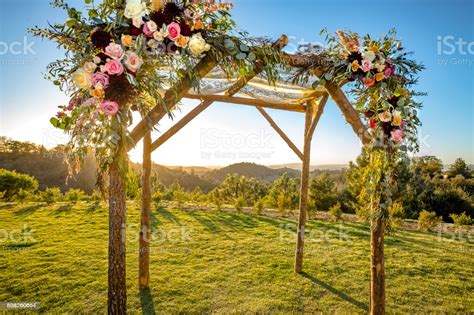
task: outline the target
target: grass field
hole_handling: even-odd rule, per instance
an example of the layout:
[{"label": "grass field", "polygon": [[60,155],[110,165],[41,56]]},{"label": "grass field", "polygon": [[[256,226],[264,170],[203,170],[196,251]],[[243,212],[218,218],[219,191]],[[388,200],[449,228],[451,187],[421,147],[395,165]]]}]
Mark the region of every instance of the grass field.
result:
[{"label": "grass field", "polygon": [[[196,211],[165,209],[154,210],[152,221],[155,230],[151,256],[151,291],[139,293],[137,286],[137,241],[139,210],[137,205],[130,204],[128,212],[128,243],[127,262],[128,306],[130,313],[209,312],[220,313],[239,312],[285,312],[364,313],[368,310],[369,273],[369,227],[359,223],[333,223],[321,221],[309,221],[304,266],[305,274],[299,275],[292,272],[295,222],[291,220],[226,212]],[[61,203],[56,205],[32,204],[19,205],[0,203],[0,256],[0,302],[39,302],[40,311],[55,312],[105,312],[107,293],[107,246],[108,222],[105,208],[82,203],[73,206]],[[393,313],[441,312],[446,313],[474,313],[474,243],[462,241],[450,241],[437,235],[411,231],[398,231],[386,239],[386,278],[387,311]],[[5,240],[5,233],[12,233],[16,240]],[[16,229],[24,230],[23,237],[19,239]]]}]

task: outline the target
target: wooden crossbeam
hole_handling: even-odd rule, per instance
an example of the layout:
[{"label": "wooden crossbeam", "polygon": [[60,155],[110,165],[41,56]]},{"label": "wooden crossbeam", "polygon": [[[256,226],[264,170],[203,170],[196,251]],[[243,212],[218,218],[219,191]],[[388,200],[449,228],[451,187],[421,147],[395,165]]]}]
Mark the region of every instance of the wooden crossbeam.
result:
[{"label": "wooden crossbeam", "polygon": [[261,114],[269,123],[271,126],[280,136],[295,153],[302,161],[303,159],[303,154],[291,140],[284,132],[275,122],[271,117],[262,107],[258,106],[256,106],[256,108]]},{"label": "wooden crossbeam", "polygon": [[[187,76],[182,79],[174,86],[168,90],[166,92],[163,99],[164,100],[163,104],[159,104],[150,111],[145,118],[141,120],[139,124],[134,128],[130,134],[131,140],[128,146],[128,150],[134,147],[146,133],[152,129],[154,125],[160,121],[165,116],[166,112],[165,108],[172,110],[189,91],[192,87],[193,80],[188,76]],[[198,62],[193,71],[201,78],[202,78],[216,66],[216,61],[208,54]]]},{"label": "wooden crossbeam", "polygon": [[255,99],[250,98],[238,97],[233,97],[225,95],[199,95],[187,94],[186,98],[203,100],[207,100],[215,102],[219,102],[251,106],[256,106],[260,107],[297,112],[306,112],[306,106],[302,104],[291,104],[273,103]]},{"label": "wooden crossbeam", "polygon": [[359,115],[356,111],[353,106],[344,93],[341,88],[334,84],[329,82],[325,83],[325,87],[328,93],[342,112],[347,122],[352,128],[355,133],[359,138],[364,145],[368,145],[371,141],[371,137],[368,132],[367,128],[362,122]]},{"label": "wooden crossbeam", "polygon": [[308,106],[313,106],[313,116],[311,126],[309,130],[309,135],[305,135],[310,137],[311,139],[316,127],[324,111],[324,109],[328,99],[328,94],[325,94],[319,101],[317,104],[316,101],[312,100],[308,101]]},{"label": "wooden crossbeam", "polygon": [[151,150],[152,152],[163,144],[197,116],[210,106],[214,102],[206,100],[202,102],[190,112],[169,129],[164,133],[156,140],[151,144]]},{"label": "wooden crossbeam", "polygon": [[[215,101],[211,100],[203,100],[200,105],[199,105],[184,117],[177,123],[161,136],[151,145],[151,151],[153,151],[163,144],[170,138],[174,135],[198,115],[207,108]],[[225,94],[229,97],[235,94],[247,84],[247,82],[260,73],[264,69],[264,64],[261,60],[257,60],[254,64],[254,71],[241,78],[236,82],[227,90]],[[288,43],[288,39],[286,35],[282,35],[275,43],[273,43],[272,47],[280,50],[284,48]],[[199,97],[198,99],[203,99]]]}]

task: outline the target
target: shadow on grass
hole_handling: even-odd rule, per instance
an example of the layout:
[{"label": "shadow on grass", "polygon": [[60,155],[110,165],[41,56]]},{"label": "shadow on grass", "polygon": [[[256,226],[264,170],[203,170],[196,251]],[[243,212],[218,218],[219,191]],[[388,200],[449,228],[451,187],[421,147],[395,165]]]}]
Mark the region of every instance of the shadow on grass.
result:
[{"label": "shadow on grass", "polygon": [[356,300],[345,293],[339,290],[320,280],[313,276],[306,273],[307,272],[302,272],[301,275],[306,278],[313,282],[313,283],[318,285],[332,293],[336,295],[342,299],[367,312],[369,311],[369,307],[366,304]]},{"label": "shadow on grass", "polygon": [[180,224],[180,220],[171,212],[164,208],[165,207],[160,206],[154,211],[150,211],[153,213],[156,224],[159,224],[159,220],[160,221],[156,216],[155,214],[157,214],[167,220],[174,223],[179,224]]},{"label": "shadow on grass", "polygon": [[152,295],[150,289],[141,289],[139,294],[142,313],[147,315],[152,314],[156,314],[155,308]]},{"label": "shadow on grass", "polygon": [[66,204],[58,206],[54,212],[55,215],[69,214],[68,213],[72,211],[73,205],[71,204]]},{"label": "shadow on grass", "polygon": [[26,216],[31,214],[35,212],[39,209],[45,205],[41,204],[34,204],[36,205],[31,205],[23,207],[20,209],[14,212],[15,215],[20,216]]}]

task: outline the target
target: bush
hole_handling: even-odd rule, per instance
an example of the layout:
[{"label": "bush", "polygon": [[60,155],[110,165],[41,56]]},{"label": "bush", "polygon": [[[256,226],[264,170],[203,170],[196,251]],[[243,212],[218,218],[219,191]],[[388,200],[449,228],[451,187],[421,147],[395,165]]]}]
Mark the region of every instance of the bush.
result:
[{"label": "bush", "polygon": [[76,203],[79,201],[84,199],[85,198],[85,194],[82,190],[78,189],[71,189],[67,191],[64,196],[66,200],[72,203]]},{"label": "bush", "polygon": [[343,213],[341,208],[341,204],[340,202],[336,202],[336,204],[332,206],[329,210],[329,214],[331,215],[334,222],[341,221],[342,221],[342,215]]},{"label": "bush", "polygon": [[98,204],[102,201],[103,197],[102,199],[102,194],[98,191],[93,191],[93,192],[90,196],[90,201],[91,201],[96,204]]},{"label": "bush", "polygon": [[241,212],[246,204],[246,199],[245,201],[244,197],[241,196],[237,198],[234,203],[234,207],[236,211]]},{"label": "bush", "polygon": [[259,215],[263,212],[265,203],[265,200],[261,198],[262,199],[258,199],[254,204],[252,209],[254,213],[258,214]]},{"label": "bush", "polygon": [[401,226],[405,218],[405,210],[401,201],[396,201],[389,207],[390,223],[393,227],[397,227]]},{"label": "bush", "polygon": [[34,191],[38,189],[38,181],[33,177],[26,174],[17,173],[17,172],[4,169],[0,169],[0,192],[3,192],[2,200],[11,201],[18,194],[20,190],[29,191]]},{"label": "bush", "polygon": [[154,193],[153,193],[151,198],[154,203],[156,208],[160,208],[161,204],[161,203],[163,200],[163,193],[158,191]]},{"label": "bush", "polygon": [[460,214],[450,214],[450,217],[453,221],[455,225],[463,227],[463,226],[467,226],[472,224],[472,218],[464,212]]},{"label": "bush", "polygon": [[60,189],[56,187],[52,188],[46,188],[42,194],[42,198],[45,203],[50,204],[57,202],[61,200],[62,196]]},{"label": "bush", "polygon": [[440,224],[442,220],[440,216],[436,216],[436,213],[425,210],[423,210],[422,212],[421,210],[418,220],[418,228],[421,230],[428,231],[432,231],[436,226]]},{"label": "bush", "polygon": [[218,211],[221,211],[223,202],[222,195],[219,189],[214,189],[214,190],[210,192],[209,196],[210,200],[216,207]]}]

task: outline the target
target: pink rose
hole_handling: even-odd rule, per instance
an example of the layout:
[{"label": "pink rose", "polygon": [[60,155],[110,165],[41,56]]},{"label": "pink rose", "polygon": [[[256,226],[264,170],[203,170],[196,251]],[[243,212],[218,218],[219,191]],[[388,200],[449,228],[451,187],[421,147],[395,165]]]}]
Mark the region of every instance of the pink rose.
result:
[{"label": "pink rose", "polygon": [[119,106],[116,102],[112,101],[104,101],[100,106],[100,110],[101,110],[107,115],[112,116],[116,114],[118,112]]},{"label": "pink rose", "polygon": [[120,75],[125,71],[121,62],[116,60],[111,60],[105,64],[104,69],[109,75]]},{"label": "pink rose", "polygon": [[118,59],[122,56],[123,52],[123,50],[121,46],[112,42],[105,48],[105,51],[106,55],[107,55],[114,59]]},{"label": "pink rose", "polygon": [[152,38],[153,36],[153,34],[154,32],[150,30],[147,23],[145,23],[143,27],[143,32],[147,37]]},{"label": "pink rose", "polygon": [[127,52],[125,56],[124,63],[128,70],[132,72],[136,73],[143,63],[142,59],[135,53],[133,52]]},{"label": "pink rose", "polygon": [[92,75],[92,83],[95,88],[99,83],[100,83],[104,89],[108,87],[109,83],[109,76],[106,74],[101,72],[97,72]]},{"label": "pink rose", "polygon": [[392,76],[394,72],[394,67],[395,66],[391,65],[387,67],[386,67],[383,72],[385,78],[388,78]]},{"label": "pink rose", "polygon": [[370,69],[372,65],[372,63],[368,60],[363,60],[362,63],[362,69],[364,72],[368,72]]},{"label": "pink rose", "polygon": [[180,37],[181,33],[181,29],[179,24],[175,22],[173,22],[167,26],[168,34],[168,38],[173,41],[175,41]]},{"label": "pink rose", "polygon": [[391,132],[391,136],[392,140],[398,144],[402,143],[403,139],[403,138],[405,135],[405,133],[400,129],[396,129],[396,130]]}]

